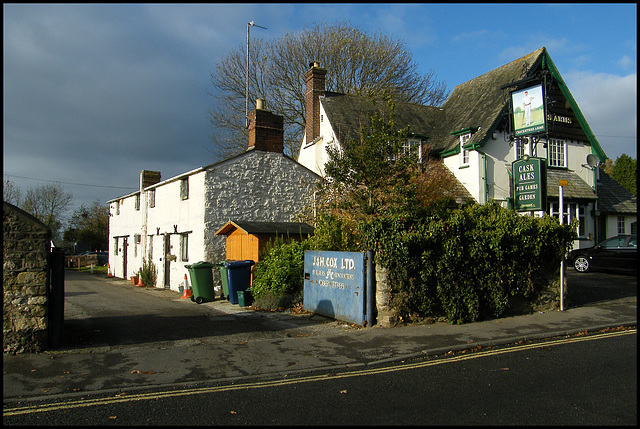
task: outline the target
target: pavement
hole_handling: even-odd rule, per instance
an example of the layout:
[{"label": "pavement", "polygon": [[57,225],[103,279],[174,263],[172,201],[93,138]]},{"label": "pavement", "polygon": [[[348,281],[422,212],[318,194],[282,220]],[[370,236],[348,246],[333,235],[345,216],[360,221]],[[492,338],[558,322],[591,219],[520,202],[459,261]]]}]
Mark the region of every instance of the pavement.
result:
[{"label": "pavement", "polygon": [[[237,383],[292,376],[319,371],[330,373],[453,352],[570,335],[624,327],[635,327],[637,322],[636,278],[632,278],[632,294],[586,305],[478,322],[461,325],[451,325],[445,322],[399,326],[388,328],[376,326],[364,328],[316,315],[267,312],[259,312],[220,300],[200,305],[215,310],[215,320],[219,322],[250,321],[259,319],[271,329],[253,331],[227,332],[221,335],[137,344],[111,345],[99,344],[81,348],[65,348],[47,352],[3,357],[3,399],[5,404],[33,400],[51,400],[98,395],[119,395],[137,391],[186,388],[216,383]],[[180,300],[174,292],[166,291],[166,297],[193,306],[189,299]],[[159,291],[147,291],[157,295]]]}]

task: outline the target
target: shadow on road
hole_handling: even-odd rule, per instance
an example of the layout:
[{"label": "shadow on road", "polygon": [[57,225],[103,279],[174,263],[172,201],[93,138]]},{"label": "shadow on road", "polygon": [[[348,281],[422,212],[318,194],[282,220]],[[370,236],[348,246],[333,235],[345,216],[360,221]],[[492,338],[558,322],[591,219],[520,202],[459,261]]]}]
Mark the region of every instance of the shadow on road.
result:
[{"label": "shadow on road", "polygon": [[578,307],[599,304],[606,302],[635,297],[637,298],[637,274],[632,275],[602,272],[579,273],[569,267],[566,272],[567,278],[567,303],[569,307]]}]

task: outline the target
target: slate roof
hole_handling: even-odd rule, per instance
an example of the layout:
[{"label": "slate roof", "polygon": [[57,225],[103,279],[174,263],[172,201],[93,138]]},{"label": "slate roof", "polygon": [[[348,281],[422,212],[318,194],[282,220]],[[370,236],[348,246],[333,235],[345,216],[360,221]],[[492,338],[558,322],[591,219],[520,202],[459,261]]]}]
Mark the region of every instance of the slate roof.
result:
[{"label": "slate roof", "polygon": [[599,210],[603,213],[612,214],[637,214],[637,197],[635,196],[609,175],[600,168],[600,177],[597,184],[598,206]]},{"label": "slate roof", "polygon": [[306,223],[288,222],[270,222],[248,221],[228,221],[222,228],[215,233],[215,235],[225,235],[231,232],[235,229],[241,229],[249,234],[265,234],[292,235],[299,234],[310,235],[314,233],[314,228]]},{"label": "slate roof", "polygon": [[575,200],[595,200],[598,198],[590,186],[574,172],[570,170],[547,168],[547,197],[559,198],[559,180],[565,180],[568,182],[568,186],[563,186],[563,198],[569,198]]},{"label": "slate roof", "polygon": [[[359,140],[361,127],[367,128],[370,124],[369,117],[379,111],[385,120],[389,120],[389,110],[386,101],[371,99],[361,96],[330,92],[326,92],[321,101],[328,119],[332,125],[333,130],[341,144],[345,144],[348,140]],[[394,121],[400,130],[408,125],[410,133],[427,139],[433,132],[434,123],[442,110],[436,107],[419,105],[419,104],[396,102]]]},{"label": "slate roof", "polygon": [[507,105],[509,101],[505,90],[501,89],[503,85],[523,79],[529,72],[541,59],[545,51],[545,47],[455,87],[451,94],[443,105],[444,113],[438,122],[438,126],[433,138],[438,140],[438,146],[445,150],[455,149],[459,144],[459,137],[450,133],[469,127],[479,127],[479,131],[472,135],[472,139],[469,143],[477,143],[486,140],[488,133],[492,133],[497,125],[503,110]]}]

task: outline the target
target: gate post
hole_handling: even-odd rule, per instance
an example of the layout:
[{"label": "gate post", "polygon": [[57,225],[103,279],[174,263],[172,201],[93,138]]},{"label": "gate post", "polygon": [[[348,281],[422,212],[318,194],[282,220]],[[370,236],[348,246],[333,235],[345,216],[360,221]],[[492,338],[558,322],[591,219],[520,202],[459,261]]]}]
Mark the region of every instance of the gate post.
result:
[{"label": "gate post", "polygon": [[48,346],[54,348],[58,346],[62,336],[64,320],[64,252],[58,248],[52,248],[50,255],[50,266],[48,306]]}]

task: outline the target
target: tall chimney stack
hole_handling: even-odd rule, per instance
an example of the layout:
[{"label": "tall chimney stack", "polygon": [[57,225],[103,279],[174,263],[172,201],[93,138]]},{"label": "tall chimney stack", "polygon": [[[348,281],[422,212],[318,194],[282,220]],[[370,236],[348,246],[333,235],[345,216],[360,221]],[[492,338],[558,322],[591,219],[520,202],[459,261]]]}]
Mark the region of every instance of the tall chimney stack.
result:
[{"label": "tall chimney stack", "polygon": [[310,69],[305,73],[306,91],[306,144],[310,143],[320,135],[320,97],[325,95],[326,70],[320,67],[317,62],[310,63]]},{"label": "tall chimney stack", "polygon": [[256,103],[256,109],[249,113],[249,137],[248,150],[252,149],[269,152],[283,153],[284,145],[284,126],[283,117],[272,113],[264,109],[265,105],[264,100],[258,99]]}]

